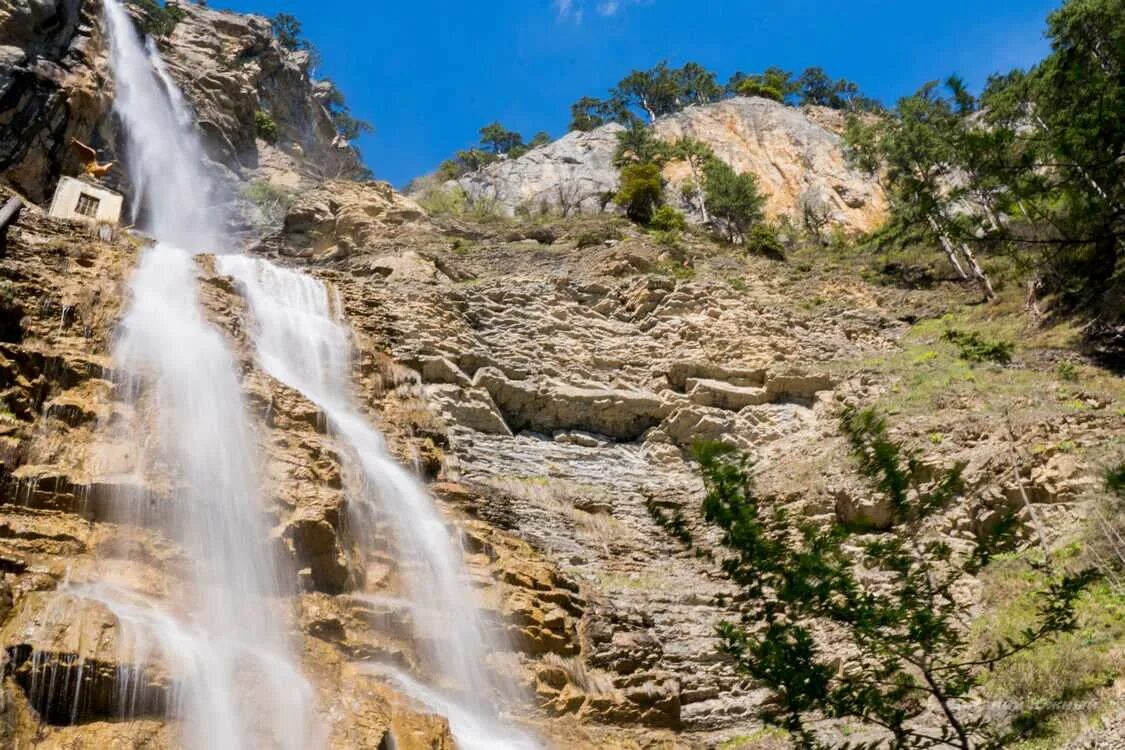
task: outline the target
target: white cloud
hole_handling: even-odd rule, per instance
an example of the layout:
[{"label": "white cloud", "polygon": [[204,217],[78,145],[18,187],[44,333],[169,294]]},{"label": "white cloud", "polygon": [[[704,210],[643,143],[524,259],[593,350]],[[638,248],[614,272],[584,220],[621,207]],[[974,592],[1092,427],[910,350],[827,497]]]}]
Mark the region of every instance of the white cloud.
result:
[{"label": "white cloud", "polygon": [[553,4],[557,11],[560,19],[571,21],[577,24],[581,24],[588,6],[592,6],[594,11],[601,17],[611,17],[617,15],[625,6],[634,5],[649,4],[654,0],[552,0]]},{"label": "white cloud", "polygon": [[570,20],[577,24],[582,23],[584,12],[582,5],[583,0],[567,0],[553,0],[553,3],[557,10],[560,19]]}]

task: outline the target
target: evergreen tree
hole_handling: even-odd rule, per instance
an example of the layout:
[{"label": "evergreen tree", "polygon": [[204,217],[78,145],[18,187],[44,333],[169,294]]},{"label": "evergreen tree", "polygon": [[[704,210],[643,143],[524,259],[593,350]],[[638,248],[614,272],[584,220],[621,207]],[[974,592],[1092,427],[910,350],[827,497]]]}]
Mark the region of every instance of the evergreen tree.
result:
[{"label": "evergreen tree", "polygon": [[839,103],[837,83],[830,78],[821,67],[811,67],[803,71],[797,81],[800,105],[817,105],[838,108]]},{"label": "evergreen tree", "polygon": [[703,169],[706,204],[712,217],[720,222],[725,229],[728,239],[733,242],[742,240],[752,225],[764,217],[765,196],[760,192],[756,176],[751,173],[738,174],[728,164],[717,159],[710,159]]},{"label": "evergreen tree", "polygon": [[707,104],[717,101],[722,97],[723,89],[718,85],[715,73],[694,62],[688,62],[676,72],[676,76],[679,89],[679,99],[686,104]]},{"label": "evergreen tree", "polygon": [[594,97],[583,97],[571,106],[571,118],[568,130],[587,132],[604,125],[611,120],[606,103]]},{"label": "evergreen tree", "polygon": [[506,155],[514,149],[523,145],[523,138],[520,133],[506,129],[498,120],[480,129],[480,143],[488,150],[497,155]]},{"label": "evergreen tree", "polygon": [[790,72],[777,67],[770,67],[760,75],[742,76],[736,83],[732,77],[732,92],[740,96],[756,96],[786,103],[797,93],[799,86]]},{"label": "evergreen tree", "polygon": [[651,220],[654,212],[661,202],[663,189],[663,180],[659,166],[653,163],[627,163],[620,169],[620,187],[614,199],[616,203],[624,209],[628,218],[638,224],[647,225]]},{"label": "evergreen tree", "polygon": [[551,143],[552,140],[550,135],[544,131],[539,131],[532,137],[530,141],[526,144],[529,150]]},{"label": "evergreen tree", "polygon": [[309,48],[309,43],[303,38],[303,28],[300,20],[291,14],[283,13],[278,13],[270,19],[271,28],[280,45],[285,48],[292,51],[305,50]]},{"label": "evergreen tree", "polygon": [[616,135],[618,143],[614,156],[613,163],[619,168],[632,163],[648,163],[663,164],[669,157],[667,145],[657,139],[649,128],[638,122],[634,122],[627,128]]},{"label": "evergreen tree", "polygon": [[696,448],[707,492],[703,508],[705,518],[723,531],[723,570],[744,592],[742,621],[719,626],[723,649],[745,673],[774,694],[759,709],[760,719],[786,729],[796,747],[816,749],[829,747],[812,726],[823,718],[857,721],[883,733],[885,739],[851,747],[998,749],[1008,747],[1017,735],[994,724],[988,715],[965,705],[991,667],[1043,641],[1075,628],[1075,602],[1095,577],[1090,571],[1058,574],[1039,594],[1039,622],[1018,637],[993,648],[975,649],[967,624],[974,618],[973,601],[963,593],[963,580],[979,572],[996,552],[1013,543],[1015,522],[1013,516],[977,533],[969,549],[955,549],[926,523],[953,502],[965,500],[960,465],[923,482],[920,461],[889,438],[885,422],[871,411],[847,411],[841,423],[859,469],[891,509],[897,527],[892,533],[861,536],[837,523],[825,526],[799,520],[778,506],[770,506],[756,496],[749,462],[729,447],[709,442]]},{"label": "evergreen tree", "polygon": [[349,142],[355,140],[361,135],[374,132],[374,127],[370,122],[354,117],[342,93],[332,80],[327,78],[318,83],[319,94],[318,99],[329,113],[340,135]]},{"label": "evergreen tree", "polygon": [[[711,148],[701,141],[693,138],[684,137],[668,145],[668,152],[671,158],[677,160],[685,162],[688,166],[692,175],[692,185],[697,186],[703,182],[703,169],[715,157]],[[702,190],[696,189],[692,192],[691,197],[697,205],[704,223],[708,223],[710,218],[707,206],[706,193]]]},{"label": "evergreen tree", "polygon": [[941,246],[960,278],[977,280],[986,298],[994,297],[993,284],[977,260],[969,241],[971,216],[956,209],[965,194],[960,164],[965,155],[961,148],[967,142],[963,137],[966,113],[972,108],[958,80],[952,79],[947,88],[954,96],[944,96],[937,82],[927,83],[915,95],[901,99],[892,116],[871,122],[855,118],[849,119],[845,139],[848,155],[855,165],[880,179],[891,200],[894,219],[899,229],[930,239]]},{"label": "evergreen tree", "polygon": [[611,93],[611,99],[627,109],[639,109],[644,112],[650,122],[654,122],[658,117],[678,111],[683,105],[686,94],[683,89],[679,73],[668,67],[667,62],[661,62],[650,70],[644,71],[635,70],[619,82]]}]

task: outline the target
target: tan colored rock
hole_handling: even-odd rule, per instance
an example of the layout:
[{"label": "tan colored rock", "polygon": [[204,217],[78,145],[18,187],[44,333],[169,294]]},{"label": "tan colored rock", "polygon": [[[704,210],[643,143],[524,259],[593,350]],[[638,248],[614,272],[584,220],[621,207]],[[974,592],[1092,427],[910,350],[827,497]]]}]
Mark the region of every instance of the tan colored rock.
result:
[{"label": "tan colored rock", "polygon": [[[887,213],[887,201],[876,181],[847,166],[842,148],[840,115],[817,108],[796,109],[767,99],[738,97],[705,106],[692,106],[659,120],[650,127],[661,140],[669,141],[688,136],[705,142],[722,160],[739,172],[755,173],[767,198],[767,212],[776,217],[786,217],[801,225],[806,211],[850,232],[867,232],[881,225]],[[617,191],[618,177],[612,162],[621,125],[611,124],[587,133],[574,132],[518,158],[499,162],[464,176],[455,183],[474,200],[511,217],[518,213],[567,215],[577,213],[596,214],[606,210],[603,196]],[[665,169],[668,199],[699,220],[696,207],[683,201],[681,186],[692,177],[688,165],[672,162]]]},{"label": "tan colored rock", "polygon": [[703,406],[711,406],[730,411],[738,411],[747,406],[752,406],[767,403],[771,397],[766,388],[749,386],[738,386],[715,380],[688,378],[685,385],[689,392],[689,397],[693,402]]},{"label": "tan colored rock", "polygon": [[[342,259],[359,250],[373,247],[382,239],[389,227],[398,227],[418,221],[425,214],[413,201],[394,191],[388,183],[335,181],[323,185],[315,190],[306,191],[287,213],[284,220],[284,232],[266,240],[264,249],[276,249],[286,255],[321,259]],[[407,260],[398,260],[391,256],[376,259],[369,255],[363,258],[366,273],[386,278],[397,270],[408,275],[419,273],[427,262],[416,254],[406,254]],[[423,274],[432,277],[435,272],[431,263]]]},{"label": "tan colored rock", "polygon": [[[875,181],[846,165],[840,136],[820,125],[805,112],[767,99],[737,97],[711,105],[689,108],[658,121],[653,127],[657,135],[666,141],[691,136],[709,145],[717,156],[736,171],[755,173],[767,198],[767,211],[772,215],[789,217],[800,225],[806,209],[846,229],[857,232],[867,232],[881,225],[887,212],[886,199]],[[686,164],[671,163],[664,172],[671,185],[670,192],[675,195],[677,187],[692,176]]]}]

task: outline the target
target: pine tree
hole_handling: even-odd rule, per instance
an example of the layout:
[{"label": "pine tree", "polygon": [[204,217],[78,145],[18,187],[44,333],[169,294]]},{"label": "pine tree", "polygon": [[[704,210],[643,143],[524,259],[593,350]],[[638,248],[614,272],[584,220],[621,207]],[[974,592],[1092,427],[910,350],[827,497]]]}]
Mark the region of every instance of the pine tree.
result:
[{"label": "pine tree", "polygon": [[966,502],[960,465],[924,482],[919,460],[889,438],[885,421],[870,410],[848,410],[840,422],[860,472],[889,505],[896,525],[893,532],[876,536],[858,534],[838,523],[819,525],[799,519],[756,496],[749,462],[730,447],[714,443],[701,444],[696,450],[706,488],[703,516],[723,531],[723,570],[745,593],[742,621],[719,626],[722,648],[744,672],[774,694],[759,709],[760,719],[787,730],[797,748],[829,748],[812,726],[820,718],[856,720],[882,733],[885,739],[857,747],[996,749],[1007,747],[1016,736],[965,704],[990,667],[1058,634],[1075,629],[1075,603],[1095,576],[1089,571],[1059,574],[1040,592],[1039,623],[1016,638],[993,648],[976,649],[966,626],[973,616],[973,603],[964,594],[962,581],[982,570],[995,553],[1013,543],[1015,516],[980,530],[968,550],[956,549],[933,531],[929,521],[953,502]]}]

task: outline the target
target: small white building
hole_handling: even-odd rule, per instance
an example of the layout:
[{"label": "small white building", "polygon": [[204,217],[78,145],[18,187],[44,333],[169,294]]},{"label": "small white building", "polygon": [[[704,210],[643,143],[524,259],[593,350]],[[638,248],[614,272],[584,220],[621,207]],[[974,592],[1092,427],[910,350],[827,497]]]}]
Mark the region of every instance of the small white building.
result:
[{"label": "small white building", "polygon": [[116,226],[120,220],[123,204],[123,197],[119,194],[99,185],[79,179],[63,176],[59,181],[49,211],[50,215],[59,218],[81,220],[99,225],[106,224]]}]

